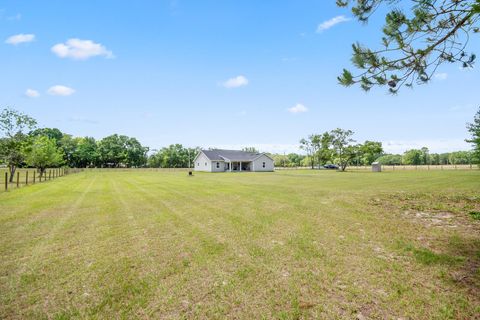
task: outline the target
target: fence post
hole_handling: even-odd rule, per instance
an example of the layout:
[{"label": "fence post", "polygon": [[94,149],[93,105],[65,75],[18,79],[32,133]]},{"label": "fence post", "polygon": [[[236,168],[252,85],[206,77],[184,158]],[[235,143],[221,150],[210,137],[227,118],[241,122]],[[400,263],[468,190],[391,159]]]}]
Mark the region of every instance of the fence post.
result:
[{"label": "fence post", "polygon": [[35,184],[36,180],[35,182],[36,178],[36,172],[34,169],[33,174],[33,184]]},{"label": "fence post", "polygon": [[28,185],[28,172],[29,172],[27,169],[26,174],[25,184]]},{"label": "fence post", "polygon": [[16,183],[16,187],[19,188],[19,179],[20,173],[21,172],[17,171]]},{"label": "fence post", "polygon": [[5,172],[5,191],[8,191],[8,172]]},{"label": "fence post", "polygon": [[49,176],[48,180],[51,180],[51,170],[49,170]]}]

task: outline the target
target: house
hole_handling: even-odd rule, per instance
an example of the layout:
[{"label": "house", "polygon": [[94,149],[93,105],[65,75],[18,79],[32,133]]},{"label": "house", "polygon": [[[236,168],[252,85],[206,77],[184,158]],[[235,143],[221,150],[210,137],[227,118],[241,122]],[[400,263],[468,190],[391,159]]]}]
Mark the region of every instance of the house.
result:
[{"label": "house", "polygon": [[212,150],[200,150],[194,161],[195,171],[219,172],[223,172],[227,171],[234,172],[246,171],[263,172],[274,171],[274,160],[264,153],[249,152],[234,150],[225,150],[216,149]]}]

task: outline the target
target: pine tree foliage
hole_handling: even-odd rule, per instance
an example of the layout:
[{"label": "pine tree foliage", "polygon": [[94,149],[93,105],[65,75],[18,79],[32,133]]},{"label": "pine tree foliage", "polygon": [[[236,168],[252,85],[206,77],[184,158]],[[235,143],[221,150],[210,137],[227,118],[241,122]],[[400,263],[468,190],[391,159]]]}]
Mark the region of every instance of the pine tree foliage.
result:
[{"label": "pine tree foliage", "polygon": [[416,84],[423,84],[429,82],[439,66],[445,63],[460,63],[463,68],[472,68],[477,56],[473,53],[468,53],[466,49],[471,36],[479,37],[480,13],[480,0],[411,0],[407,1],[391,0],[337,0],[337,5],[341,7],[350,7],[354,16],[360,21],[366,23],[372,15],[383,5],[389,6],[389,11],[385,18],[381,48],[377,50],[373,50],[358,43],[352,45],[353,52],[352,63],[361,72],[356,75],[345,69],[338,79],[340,83],[345,86],[359,85],[363,90],[367,91],[376,86],[387,86],[390,93],[395,94],[403,86],[411,87]]}]

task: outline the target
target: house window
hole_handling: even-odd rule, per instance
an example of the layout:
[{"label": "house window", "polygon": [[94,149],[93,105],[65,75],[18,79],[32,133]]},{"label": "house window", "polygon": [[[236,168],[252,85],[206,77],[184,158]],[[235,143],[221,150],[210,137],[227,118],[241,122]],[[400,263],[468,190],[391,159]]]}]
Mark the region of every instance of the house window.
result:
[{"label": "house window", "polygon": [[207,166],[207,162],[205,162],[205,166]]},{"label": "house window", "polygon": [[262,166],[263,166],[264,169],[266,167],[266,163],[264,161]]},{"label": "house window", "polygon": [[199,162],[198,161],[197,166],[200,166]]},{"label": "house window", "polygon": [[220,166],[219,162],[216,162],[216,168],[220,168]]}]

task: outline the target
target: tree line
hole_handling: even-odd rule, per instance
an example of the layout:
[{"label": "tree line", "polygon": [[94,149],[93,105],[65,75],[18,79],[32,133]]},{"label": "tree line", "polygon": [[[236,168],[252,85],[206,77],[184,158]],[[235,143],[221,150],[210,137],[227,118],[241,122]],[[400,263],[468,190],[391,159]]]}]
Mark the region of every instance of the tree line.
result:
[{"label": "tree line", "polygon": [[312,134],[307,137],[300,140],[300,148],[306,152],[306,156],[293,153],[286,155],[272,155],[276,166],[309,166],[313,169],[326,164],[337,164],[342,172],[350,165],[371,165],[374,161],[384,165],[432,165],[465,164],[480,164],[480,108],[474,118],[472,123],[467,124],[467,129],[471,135],[470,139],[465,140],[474,146],[473,151],[461,151],[446,153],[430,153],[428,148],[424,147],[420,149],[413,149],[405,151],[402,155],[398,154],[389,154],[385,153],[381,142],[367,140],[363,143],[357,143],[353,138],[354,132],[350,130],[345,130],[339,128],[319,134]]},{"label": "tree line", "polygon": [[[18,111],[6,108],[0,112],[0,164],[8,166],[11,180],[17,168],[26,167],[36,167],[42,175],[47,167],[59,167],[63,166],[80,168],[93,167],[106,168],[131,167],[182,168],[191,167],[199,148],[187,148],[180,144],[173,144],[158,150],[150,150],[135,138],[117,134],[113,134],[98,140],[92,137],[74,137],[55,128],[38,128],[36,120],[29,116]],[[300,147],[306,154],[291,153],[287,155],[271,154],[276,166],[293,167],[299,166],[317,168],[326,164],[337,164],[342,171],[349,165],[371,165],[375,160],[385,165],[414,165],[471,164],[480,162],[480,109],[475,116],[473,122],[466,126],[472,138],[465,140],[473,145],[473,150],[447,153],[430,153],[427,147],[409,150],[402,154],[389,154],[385,153],[381,142],[368,140],[363,143],[358,143],[353,139],[354,131],[337,128],[320,134],[312,134],[300,141]],[[254,147],[245,147],[243,151],[258,152]]]}]

